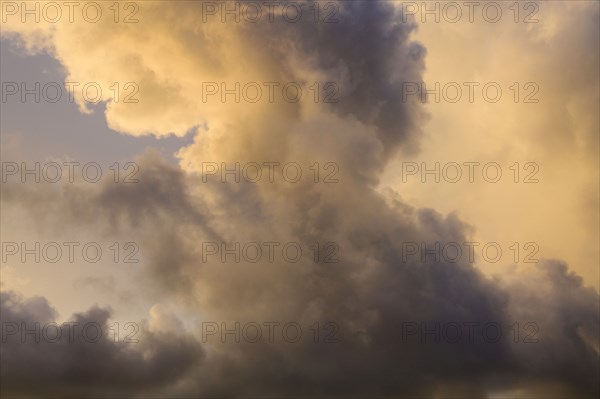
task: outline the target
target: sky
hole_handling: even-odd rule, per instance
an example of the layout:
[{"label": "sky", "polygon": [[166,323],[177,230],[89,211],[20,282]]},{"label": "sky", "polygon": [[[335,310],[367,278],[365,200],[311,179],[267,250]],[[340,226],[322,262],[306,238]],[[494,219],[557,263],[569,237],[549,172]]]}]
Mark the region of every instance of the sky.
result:
[{"label": "sky", "polygon": [[1,146],[0,391],[3,397],[204,398],[224,397],[547,398],[589,398],[600,394],[600,259],[599,210],[600,4],[596,1],[294,1],[264,2],[172,1],[20,2],[0,1]]}]

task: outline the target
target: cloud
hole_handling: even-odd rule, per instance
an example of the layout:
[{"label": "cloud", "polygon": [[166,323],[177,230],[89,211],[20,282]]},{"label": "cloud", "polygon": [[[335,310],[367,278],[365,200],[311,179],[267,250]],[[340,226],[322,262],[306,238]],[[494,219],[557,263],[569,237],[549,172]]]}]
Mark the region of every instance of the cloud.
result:
[{"label": "cloud", "polygon": [[[600,17],[600,8],[597,2],[540,1],[528,4],[529,10],[536,9],[537,23],[515,23],[509,3],[501,3],[503,18],[498,23],[486,23],[476,10],[474,23],[468,23],[467,8],[462,6],[463,17],[460,23],[435,22],[433,13],[420,25],[415,37],[427,47],[426,69],[422,76],[427,89],[433,91],[435,82],[442,86],[456,82],[463,88],[461,97],[455,104],[444,100],[443,95],[429,96],[427,107],[431,117],[423,128],[422,151],[411,157],[397,157],[389,163],[381,179],[383,188],[388,185],[398,188],[406,200],[417,206],[434,208],[441,212],[458,211],[463,218],[476,225],[478,238],[483,241],[514,242],[535,241],[540,247],[540,256],[566,260],[573,269],[598,290],[600,282],[597,265],[599,260],[598,156],[600,120],[598,115],[600,78],[596,72],[600,67],[598,55],[600,28],[596,22]],[[441,184],[433,184],[433,175],[427,176],[427,184],[422,184],[418,176],[402,182],[402,162],[425,163],[430,171],[438,161],[442,168],[449,162],[498,162],[502,167],[502,181],[492,184],[485,182],[478,171],[473,184],[467,183],[467,171],[464,167],[461,181],[453,184],[442,178]],[[498,103],[484,102],[481,86],[496,81],[504,91]],[[517,181],[521,182],[530,171],[523,168],[528,161],[537,165],[539,183],[529,184],[514,183],[513,168],[521,168]],[[481,84],[474,92],[473,102],[469,102],[465,81]],[[487,264],[485,270],[503,274],[504,265],[494,268]],[[537,102],[527,103],[524,96],[533,93],[534,86],[539,90],[532,96]],[[547,220],[562,228],[548,230]],[[520,87],[516,102],[515,84]],[[537,85],[524,88],[527,82]]]},{"label": "cloud", "polygon": [[[192,336],[172,332],[154,331],[143,323],[139,336],[139,343],[124,342],[124,338],[115,336],[115,325],[109,322],[110,310],[94,307],[85,312],[73,315],[71,319],[63,324],[56,320],[56,311],[50,306],[45,298],[39,297],[25,299],[12,292],[2,292],[2,388],[3,395],[21,395],[26,391],[29,395],[46,396],[49,392],[66,397],[79,397],[83,391],[89,394],[128,394],[153,391],[175,383],[205,356],[200,345]],[[25,334],[25,330],[36,331],[35,324],[40,323],[36,333]]]},{"label": "cloud", "polygon": [[[389,395],[486,396],[499,390],[520,389],[539,395],[552,383],[564,396],[597,393],[598,352],[588,339],[598,332],[597,295],[555,262],[547,261],[539,270],[510,281],[487,278],[468,262],[403,260],[404,243],[466,242],[474,230],[453,214],[445,216],[431,209],[415,209],[394,194],[380,194],[375,188],[382,170],[395,153],[416,151],[425,114],[418,102],[402,102],[401,82],[421,80],[425,49],[409,39],[416,26],[403,24],[397,10],[386,2],[340,2],[340,24],[223,24],[217,19],[201,24],[201,2],[182,2],[167,8],[163,2],[143,3],[143,22],[117,30],[101,22],[75,35],[75,25],[62,24],[53,29],[19,33],[29,48],[41,46],[55,54],[69,72],[68,81],[139,81],[141,101],[135,105],[109,102],[105,113],[110,126],[126,134],[180,135],[198,125],[194,143],[179,150],[180,165],[174,168],[152,150],[138,157],[139,184],[114,184],[108,178],[96,185],[3,185],[3,209],[29,211],[42,232],[57,227],[96,232],[101,236],[130,235],[138,240],[145,261],[133,273],[153,303],[169,303],[198,323],[193,328],[168,318],[160,305],[150,311],[159,318],[141,353],[105,341],[93,347],[61,346],[36,352],[10,351],[10,380],[28,382],[7,387],[17,393],[30,393],[32,384],[76,395],[93,391],[108,396],[114,388],[142,394],[155,386],[167,395],[178,393],[210,396],[265,395]],[[298,103],[261,101],[255,104],[225,102],[199,103],[203,82],[223,81],[231,86],[237,81],[339,82],[339,103],[316,104],[308,97]],[[260,343],[197,343],[204,322],[268,322],[297,322],[308,335],[313,323],[335,322],[340,342]],[[203,173],[203,162],[248,163],[297,162],[307,174],[298,182],[223,183]],[[295,242],[305,250],[298,262],[225,258],[203,263],[203,242]],[[421,343],[422,334],[403,337],[406,327],[434,329],[436,323],[476,327],[478,340],[457,342]],[[512,324],[538,322],[541,343],[523,344],[508,333]],[[339,183],[315,183],[309,166],[333,161],[338,169]],[[311,248],[331,242],[339,246],[338,263],[315,262]],[[10,293],[6,315],[32,321],[30,306],[18,306]],[[480,333],[485,323],[497,323],[505,332],[497,342],[487,342]],[[94,320],[105,326],[110,313],[96,307],[74,318],[81,321]],[[29,357],[41,370],[33,376],[25,366]],[[101,369],[74,366],[94,359]],[[186,330],[174,338],[168,325]],[[49,305],[44,301],[44,320],[50,320]]]},{"label": "cloud", "polygon": [[[87,226],[102,226],[105,220],[121,221],[104,226],[107,235],[135,231],[146,261],[137,272],[150,290],[148,294],[159,302],[170,303],[197,317],[198,325],[186,328],[201,341],[202,322],[232,323],[298,322],[308,337],[312,323],[332,321],[338,326],[339,343],[315,343],[307,338],[296,344],[277,342],[270,344],[204,342],[211,353],[184,382],[183,393],[200,392],[205,395],[316,393],[390,394],[395,393],[432,395],[447,392],[482,395],[499,387],[527,389],[543,394],[551,381],[566,396],[596,391],[598,356],[593,337],[598,334],[597,293],[556,261],[545,261],[534,271],[517,273],[513,279],[490,280],[467,262],[437,262],[431,258],[402,261],[403,242],[423,242],[432,249],[435,242],[467,242],[473,230],[453,215],[444,217],[433,210],[415,210],[366,186],[360,200],[330,198],[316,191],[284,197],[289,204],[272,214],[257,212],[246,214],[237,194],[228,195],[222,182],[201,183],[201,179],[168,165],[151,152],[139,158],[140,183],[123,187],[106,180],[97,191],[85,190],[76,198],[88,206],[77,208],[77,221]],[[210,262],[202,262],[202,242],[263,242],[269,239],[280,242],[297,241],[304,249],[314,242],[334,241],[340,246],[339,263],[315,263],[310,252],[297,263],[236,261],[230,256],[223,263],[218,256]],[[40,186],[28,194],[26,206],[34,209],[46,200],[59,205],[53,216],[61,220],[75,220],[69,191]],[[464,338],[457,342],[421,342],[420,329],[435,329],[436,322],[445,327],[454,322],[463,327]],[[490,343],[481,337],[485,323],[498,323],[504,333],[498,342]],[[202,195],[220,191],[218,205],[207,206],[212,218],[187,216],[203,213]],[[254,198],[261,185],[241,184],[245,199]],[[409,325],[418,327],[418,333],[404,340],[402,331]],[[474,322],[475,341],[467,340],[467,326]],[[160,193],[166,182],[180,182],[169,186],[168,200]],[[232,218],[228,210],[241,207],[240,218]],[[539,342],[524,344],[524,337],[535,338]],[[9,192],[22,189],[23,185],[10,186]],[[518,337],[515,343],[514,323],[518,323]],[[330,219],[332,224],[318,225],[322,219]],[[271,202],[259,196],[261,206]],[[165,323],[181,330],[180,323]],[[3,207],[16,205],[5,200]],[[260,221],[261,231],[253,228]],[[276,378],[267,377],[277,370]],[[226,221],[236,220],[232,227]]]}]

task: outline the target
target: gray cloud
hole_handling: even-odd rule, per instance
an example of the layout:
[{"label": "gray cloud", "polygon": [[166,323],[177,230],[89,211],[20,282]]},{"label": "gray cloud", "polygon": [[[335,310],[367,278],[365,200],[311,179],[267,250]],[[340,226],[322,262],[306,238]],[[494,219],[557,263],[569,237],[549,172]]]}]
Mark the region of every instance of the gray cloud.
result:
[{"label": "gray cloud", "polygon": [[[56,313],[44,298],[23,299],[11,291],[2,293],[1,317],[3,329],[2,344],[2,395],[21,395],[25,393],[36,396],[58,395],[68,397],[80,397],[84,391],[88,395],[98,395],[133,394],[141,392],[151,392],[173,383],[185,376],[192,366],[203,360],[204,354],[199,344],[190,336],[164,332],[154,332],[142,326],[139,343],[127,343],[113,337],[109,328],[110,310],[94,307],[83,313],[75,314],[66,325],[56,321]],[[35,331],[35,323],[39,323],[38,334],[23,335],[26,329]],[[51,323],[60,326],[61,332],[56,340],[57,333],[54,327],[42,330]],[[102,331],[101,337],[96,340],[98,328]],[[12,333],[12,326],[17,326],[17,333]]]},{"label": "gray cloud", "polygon": [[[7,347],[9,367],[3,367],[10,392],[31,393],[34,380],[51,392],[112,395],[117,389],[140,394],[155,386],[167,395],[182,394],[210,396],[276,395],[423,395],[484,397],[497,390],[522,389],[543,396],[550,385],[566,397],[598,393],[598,353],[588,339],[598,334],[597,295],[554,261],[544,262],[530,280],[490,280],[468,262],[402,261],[403,242],[468,242],[473,229],[454,215],[444,216],[430,209],[414,209],[397,197],[381,195],[373,187],[382,168],[393,153],[416,148],[424,112],[418,105],[401,102],[401,82],[419,80],[423,67],[424,48],[408,39],[414,26],[399,24],[400,17],[387,2],[342,2],[341,24],[320,27],[311,24],[236,26],[231,30],[249,50],[249,67],[269,66],[274,77],[301,80],[308,76],[343,77],[341,102],[311,113],[299,105],[284,104],[245,119],[224,105],[214,112],[228,115],[217,129],[198,132],[194,143],[180,152],[181,163],[220,160],[256,161],[333,160],[340,166],[339,184],[316,184],[307,178],[296,184],[284,182],[238,183],[205,182],[193,169],[172,167],[157,154],[149,151],[138,158],[140,183],[125,185],[106,181],[95,185],[3,185],[2,207],[28,209],[41,230],[50,231],[58,225],[97,231],[104,236],[127,234],[138,240],[145,260],[135,272],[153,302],[175,304],[203,321],[296,322],[306,329],[315,322],[334,322],[339,328],[340,343],[247,343],[207,344],[203,351],[197,341],[201,325],[187,332],[197,338],[148,333],[149,358],[105,341],[93,347],[61,346],[31,352],[25,347]],[[298,242],[305,248],[317,243],[336,242],[340,247],[339,263],[314,262],[310,250],[297,263],[233,261],[202,263],[202,241],[252,242]],[[435,323],[499,323],[505,332],[499,342],[424,343],[402,340],[404,323],[433,327]],[[33,314],[50,321],[50,306],[40,299],[37,306],[16,305],[13,294],[7,294],[6,317],[33,321]],[[172,35],[186,45],[197,38],[200,49],[210,48],[188,23],[200,5],[195,3],[184,16],[164,9],[166,23],[181,15],[183,27]],[[516,343],[508,332],[512,323],[538,322],[541,342],[529,344]],[[110,313],[96,308],[74,318],[106,324]],[[216,54],[208,52],[206,64],[218,70]],[[38,363],[39,371],[33,375],[25,366]],[[129,120],[135,132],[139,126]]]},{"label": "gray cloud", "polygon": [[[295,186],[285,198],[287,205],[273,215],[257,212],[235,219],[234,230],[214,216],[244,206],[232,186],[218,182],[202,183],[198,177],[177,170],[151,152],[136,160],[140,166],[140,183],[123,187],[107,181],[96,190],[82,191],[77,199],[88,207],[70,207],[70,188],[58,191],[43,185],[28,193],[26,206],[34,208],[47,201],[61,205],[54,216],[62,220],[76,220],[88,226],[102,226],[102,220],[122,221],[104,226],[106,233],[137,233],[146,261],[139,272],[156,301],[174,302],[199,315],[203,321],[234,322],[298,321],[307,337],[311,323],[333,321],[338,327],[339,344],[310,342],[262,344],[228,342],[220,345],[206,361],[197,364],[181,392],[207,395],[318,394],[374,395],[399,394],[435,395],[445,392],[484,396],[495,389],[522,388],[544,393],[549,383],[557,384],[565,396],[597,392],[598,353],[592,341],[598,330],[597,306],[598,294],[560,264],[551,260],[512,279],[488,280],[468,262],[402,261],[402,242],[425,242],[431,249],[435,242],[468,242],[472,229],[453,215],[444,217],[432,210],[416,210],[364,186],[360,200],[342,199],[315,186],[299,196]],[[231,256],[225,261],[201,262],[201,241],[266,241],[270,238],[281,241],[293,240],[307,247],[313,242],[334,241],[340,245],[339,263],[314,263],[310,253],[294,264],[282,262],[236,263]],[[421,343],[419,334],[403,340],[402,332],[408,322],[431,329],[438,323],[477,323],[474,343],[465,338],[457,342]],[[504,333],[499,341],[491,344],[482,339],[481,328],[487,323],[499,323]],[[274,203],[261,195],[262,185],[242,184],[243,199],[257,197],[260,204]],[[538,343],[526,344],[522,342],[526,322],[536,322]],[[201,198],[218,192],[217,204],[206,208]],[[517,344],[510,328],[517,321],[521,327]],[[56,383],[72,386],[72,380],[54,376]],[[106,376],[90,374],[84,377],[96,382]],[[23,185],[9,185],[8,191],[25,189]],[[167,375],[162,382],[181,377]],[[198,340],[201,325],[193,330]],[[169,196],[162,194],[168,181]],[[10,198],[25,198],[12,192]],[[3,205],[16,206],[5,199]],[[323,219],[331,222],[319,226]]]}]

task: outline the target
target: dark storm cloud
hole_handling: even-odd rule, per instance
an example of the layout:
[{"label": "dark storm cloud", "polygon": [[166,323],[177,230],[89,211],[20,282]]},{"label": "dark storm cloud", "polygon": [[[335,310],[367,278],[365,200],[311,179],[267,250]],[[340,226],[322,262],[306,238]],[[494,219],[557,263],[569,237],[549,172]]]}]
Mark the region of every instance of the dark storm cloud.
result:
[{"label": "dark storm cloud", "polygon": [[560,261],[549,260],[542,262],[534,269],[512,279],[505,288],[511,297],[510,313],[512,317],[523,321],[535,320],[539,326],[540,343],[525,345],[517,352],[518,359],[515,368],[520,378],[530,377],[532,381],[563,381],[582,397],[600,393],[599,380],[600,371],[599,352],[600,322],[599,318],[600,304],[597,291],[584,285],[581,277],[569,271],[567,265]]},{"label": "dark storm cloud", "polygon": [[[448,392],[481,397],[493,389],[558,384],[565,396],[597,392],[598,355],[591,342],[598,331],[597,292],[583,286],[579,277],[568,274],[565,265],[546,261],[536,270],[510,282],[487,279],[468,262],[402,261],[403,242],[424,242],[432,249],[435,242],[467,242],[472,229],[453,215],[443,217],[432,210],[415,210],[399,202],[388,203],[372,189],[364,188],[360,199],[342,201],[338,196],[314,189],[301,199],[285,197],[289,204],[270,219],[262,213],[235,220],[237,235],[222,226],[229,240],[268,240],[264,232],[275,231],[280,220],[298,221],[279,239],[289,238],[305,244],[333,240],[341,246],[340,262],[335,264],[313,263],[310,254],[296,264],[234,263],[230,257],[226,263],[202,264],[200,242],[214,239],[202,217],[185,219],[180,207],[202,208],[180,198],[195,198],[218,193],[219,203],[209,208],[213,215],[235,206],[239,198],[222,189],[223,182],[201,185],[196,177],[181,174],[150,152],[136,161],[140,164],[140,183],[148,176],[144,187],[129,188],[145,194],[115,194],[115,185],[107,180],[97,191],[83,191],[76,197],[94,211],[86,215],[78,209],[76,215],[92,227],[109,215],[126,223],[111,223],[108,229],[136,231],[148,256],[142,274],[146,282],[154,284],[156,300],[178,298],[193,312],[203,315],[203,320],[244,322],[297,321],[309,336],[308,327],[316,321],[333,321],[339,328],[339,343],[315,343],[307,339],[295,344],[258,344],[227,342],[207,361],[196,364],[182,391],[207,395],[266,394],[334,394],[379,395],[398,394],[432,395]],[[63,220],[74,220],[73,207],[68,206],[69,190],[55,190],[46,188],[28,196],[28,206],[50,200],[62,206],[55,215]],[[462,327],[464,338],[458,342],[432,342],[432,335],[422,343],[421,325],[429,329],[455,322]],[[510,327],[515,323],[536,322],[538,343],[515,343]],[[482,338],[482,327],[487,323],[498,323],[504,332],[499,342],[490,343]],[[314,229],[323,209],[337,209],[331,226]],[[41,372],[35,377],[76,388],[68,377]],[[96,376],[90,371],[88,381],[102,381],[113,374],[101,372]],[[416,335],[402,336],[407,323],[418,328]],[[467,325],[474,325],[475,341],[467,341]],[[162,193],[167,181],[179,183],[169,185],[168,201]],[[250,197],[263,186],[247,185]],[[31,319],[33,306],[19,308]],[[49,321],[48,310],[37,314],[40,319]],[[261,232],[249,226],[261,219]],[[131,374],[125,374],[115,381],[124,384]],[[315,220],[301,221],[302,215],[314,215]],[[61,350],[69,354],[74,346],[63,346]],[[112,358],[127,365],[133,360]],[[181,376],[164,376],[164,381]],[[19,352],[25,363],[28,355]],[[8,190],[22,189],[21,184]]]},{"label": "dark storm cloud", "polygon": [[[337,83],[340,89],[332,106],[333,110],[346,118],[355,118],[367,125],[375,126],[377,137],[382,143],[385,155],[384,160],[403,144],[406,151],[415,143],[425,114],[418,101],[404,101],[402,83],[421,81],[424,68],[425,47],[408,39],[417,27],[413,24],[402,23],[403,18],[399,7],[395,7],[392,2],[338,1],[337,23],[316,23],[307,18],[291,24],[261,24],[258,29],[264,28],[265,33],[257,37],[257,41],[272,42],[277,56],[272,58],[274,63],[282,63],[281,68],[294,77],[294,66],[291,61],[286,62],[292,54],[298,59],[307,60],[310,67],[323,73]],[[243,25],[243,29],[253,34],[257,30],[256,26]],[[316,6],[310,1],[304,6],[308,9]]]},{"label": "dark storm cloud", "polygon": [[[169,385],[184,377],[191,367],[202,361],[204,354],[198,342],[190,336],[164,332],[154,332],[142,326],[138,343],[123,342],[121,337],[115,340],[114,329],[109,329],[110,310],[94,307],[83,313],[76,314],[65,324],[56,321],[56,313],[44,298],[23,299],[11,291],[1,293],[2,353],[2,363],[1,374],[3,395],[21,395],[25,392],[34,396],[59,395],[65,397],[81,397],[83,391],[86,395],[127,394],[153,391]],[[59,326],[61,333],[54,327],[47,327],[52,323]],[[97,336],[99,330],[103,332],[101,338]]]}]

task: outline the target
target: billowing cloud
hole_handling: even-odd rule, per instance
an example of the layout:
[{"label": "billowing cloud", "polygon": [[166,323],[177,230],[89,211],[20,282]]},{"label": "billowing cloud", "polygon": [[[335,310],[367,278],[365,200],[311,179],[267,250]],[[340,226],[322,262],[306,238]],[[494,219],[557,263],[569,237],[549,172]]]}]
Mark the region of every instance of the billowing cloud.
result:
[{"label": "billowing cloud", "polygon": [[[456,262],[406,256],[408,242],[433,248],[436,244],[470,242],[474,229],[453,214],[445,216],[431,209],[415,209],[394,193],[382,194],[375,187],[386,164],[397,154],[417,151],[424,115],[422,103],[402,100],[401,82],[421,80],[425,49],[410,39],[415,26],[403,23],[399,10],[387,2],[338,2],[339,23],[222,23],[218,18],[203,22],[202,2],[144,2],[139,24],[116,29],[107,22],[93,25],[82,34],[69,24],[33,29],[10,25],[29,49],[45,48],[63,63],[72,81],[139,82],[139,104],[121,104],[107,97],[106,117],[111,127],[125,134],[181,135],[197,127],[194,142],[177,153],[181,163],[175,168],[151,150],[137,158],[139,183],[125,185],[103,180],[100,184],[34,185],[10,183],[3,186],[2,208],[32,214],[40,231],[51,231],[57,224],[73,231],[92,230],[103,236],[135,236],[144,256],[139,268],[131,271],[153,303],[174,305],[193,322],[187,324],[167,317],[161,305],[151,312],[166,319],[155,327],[175,326],[179,333],[149,332],[150,358],[106,342],[89,349],[106,361],[99,373],[44,368],[34,377],[18,365],[31,357],[43,365],[60,361],[54,356],[82,356],[73,345],[34,354],[17,348],[6,378],[30,378],[74,394],[90,392],[77,383],[84,381],[104,396],[123,388],[143,393],[155,385],[168,395],[414,395],[483,397],[515,390],[538,396],[559,391],[564,397],[598,393],[597,294],[557,261],[549,260],[513,279],[486,277],[464,258]],[[322,103],[308,96],[297,102],[262,100],[253,104],[231,101],[201,101],[204,82],[275,82],[304,84],[335,82],[340,86],[338,102]],[[233,323],[298,322],[305,334],[299,342],[248,343],[205,341],[205,323]],[[299,164],[305,174],[292,184],[278,174],[274,182],[223,182],[205,169],[207,162],[228,165],[271,162]],[[277,243],[276,260],[214,255],[206,263],[207,243]],[[314,342],[310,325],[333,323],[337,342]],[[331,161],[337,182],[315,182],[312,166],[316,161],[318,170]],[[334,264],[314,255],[315,244],[334,243]],[[304,251],[296,262],[285,258],[280,250],[285,243],[295,243]],[[9,300],[7,316],[32,320],[30,307],[13,305]],[[100,308],[75,317],[106,324],[110,314]],[[460,328],[460,339],[448,339],[448,328]],[[51,320],[49,304],[41,300],[44,319]],[[28,385],[14,384],[14,392],[29,392]],[[425,329],[442,338],[439,343]]]},{"label": "billowing cloud", "polygon": [[[98,227],[112,234],[136,233],[147,261],[138,272],[151,289],[151,296],[160,302],[180,304],[188,313],[198,316],[197,326],[177,327],[194,333],[198,342],[203,338],[203,323],[218,323],[218,335],[202,344],[212,348],[208,360],[195,368],[197,375],[185,381],[187,391],[215,395],[253,394],[300,392],[304,394],[344,392],[366,394],[415,393],[432,394],[451,392],[482,395],[498,389],[525,388],[544,395],[549,386],[568,395],[595,392],[599,350],[593,341],[598,332],[597,293],[556,261],[545,261],[534,271],[517,273],[513,279],[489,280],[467,262],[437,262],[433,257],[404,259],[405,242],[420,242],[432,249],[436,242],[468,242],[471,229],[454,216],[443,217],[432,210],[415,210],[392,198],[386,200],[366,185],[360,202],[335,200],[335,208],[324,195],[311,195],[278,211],[272,220],[251,205],[239,204],[238,193],[219,192],[219,205],[204,207],[202,193],[221,190],[224,186],[221,182],[202,183],[201,177],[178,171],[150,152],[139,159],[140,183],[129,186],[116,186],[108,180],[96,190],[85,190],[75,197],[86,207],[72,207],[70,188],[61,192],[41,186],[25,195],[14,195],[23,185],[9,185],[7,198],[26,198],[29,202],[19,205],[34,209],[47,200],[59,205],[50,218]],[[294,263],[265,259],[254,264],[243,257],[239,263],[230,255],[223,263],[219,255],[203,262],[203,242],[264,242],[269,240],[300,243],[305,250],[314,242],[334,241],[340,246],[339,263],[315,263],[310,252]],[[298,322],[305,337],[298,343],[278,342],[257,344],[244,341],[220,343],[222,321],[232,330],[235,322],[261,324],[266,338],[265,321]],[[335,322],[337,343],[313,343],[309,327],[314,323]],[[216,216],[241,206],[233,231]],[[455,343],[439,332],[457,323],[463,337]],[[259,186],[250,184],[241,185],[250,199]],[[422,331],[434,331],[438,322],[438,343],[433,344],[436,334],[422,336]],[[496,327],[483,329],[491,323],[500,327],[502,334],[496,342]],[[259,222],[266,227],[259,232],[251,227]],[[314,220],[299,220],[301,215],[314,215]],[[330,219],[332,224],[318,225],[322,219]],[[330,217],[322,210],[338,210]],[[168,186],[168,199],[160,194]],[[20,206],[5,200],[3,206]],[[46,227],[55,222],[40,219]],[[374,209],[359,203],[378,204]],[[276,369],[278,378],[268,378]]]},{"label": "billowing cloud", "polygon": [[[110,310],[96,307],[75,315],[68,321],[58,322],[56,312],[43,297],[25,299],[10,291],[1,293],[2,347],[2,395],[21,395],[25,392],[31,395],[44,396],[50,392],[67,397],[79,397],[83,391],[89,394],[106,394],[106,389],[109,385],[111,394],[128,394],[158,390],[174,384],[188,373],[189,369],[203,360],[204,353],[200,345],[193,337],[172,331],[155,331],[150,324],[131,326],[131,331],[139,342],[129,342],[121,336],[114,335],[120,330],[109,322]],[[161,323],[158,317],[150,323]]]}]

